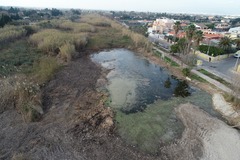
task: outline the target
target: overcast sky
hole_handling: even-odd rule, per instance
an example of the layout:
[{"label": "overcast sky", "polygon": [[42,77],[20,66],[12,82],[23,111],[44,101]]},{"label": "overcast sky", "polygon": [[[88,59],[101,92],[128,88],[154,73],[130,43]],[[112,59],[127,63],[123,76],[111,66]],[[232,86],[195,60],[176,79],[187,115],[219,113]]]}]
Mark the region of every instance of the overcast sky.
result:
[{"label": "overcast sky", "polygon": [[202,13],[217,14],[240,15],[240,0],[120,0],[63,0],[0,0],[0,6],[20,6],[27,7],[54,8],[71,8],[90,9],[113,10],[138,11],[162,12],[181,13]]}]

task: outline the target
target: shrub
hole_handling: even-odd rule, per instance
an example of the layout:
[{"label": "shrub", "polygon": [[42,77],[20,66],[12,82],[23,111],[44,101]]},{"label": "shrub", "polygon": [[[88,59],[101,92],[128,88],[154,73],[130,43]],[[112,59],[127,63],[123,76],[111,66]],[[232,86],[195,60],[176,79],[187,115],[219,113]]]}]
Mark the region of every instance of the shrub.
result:
[{"label": "shrub", "polygon": [[4,28],[0,28],[0,43],[4,43],[15,40],[16,39],[22,37],[26,35],[26,31],[23,27],[13,26],[5,26]]},{"label": "shrub", "polygon": [[42,108],[41,109],[42,103],[41,105],[40,87],[39,85],[25,77],[18,77],[16,78],[15,89],[15,104],[17,109],[22,115],[25,121],[37,121],[40,117],[41,112]]},{"label": "shrub", "polygon": [[39,62],[36,62],[33,67],[34,67],[34,76],[38,84],[43,84],[51,79],[56,70],[60,67],[60,66],[57,61],[56,58],[52,57],[44,57],[40,59]]},{"label": "shrub", "polygon": [[14,104],[14,100],[13,102],[14,96],[14,90],[15,92],[14,84],[12,82],[12,78],[6,78],[8,79],[4,79],[0,80],[0,113],[10,108],[13,108]]},{"label": "shrub", "polygon": [[46,29],[42,31],[35,34],[30,37],[30,41],[34,44],[41,50],[47,53],[53,52],[55,51],[62,46],[67,43],[75,45],[77,49],[87,44],[87,34],[85,33],[77,33],[79,34],[74,33],[70,33],[61,31],[54,29]]},{"label": "shrub", "polygon": [[5,111],[9,109],[13,109],[15,107],[22,115],[25,121],[35,121],[39,119],[42,110],[41,105],[40,87],[37,85],[32,81],[23,76],[16,76],[12,77],[9,77],[5,79],[1,80],[0,89],[1,89],[0,96],[0,113]]},{"label": "shrub", "polygon": [[70,62],[74,53],[76,52],[75,49],[74,45],[68,43],[64,44],[64,45],[60,47],[60,58],[65,62]]},{"label": "shrub", "polygon": [[208,52],[209,55],[213,55],[214,57],[219,55],[223,55],[225,53],[223,49],[213,46],[204,45],[200,45],[198,49],[199,49],[200,52],[207,54],[208,48],[209,50],[209,54]]},{"label": "shrub", "polygon": [[185,76],[189,76],[190,74],[190,69],[188,68],[184,68],[182,71],[183,75]]}]

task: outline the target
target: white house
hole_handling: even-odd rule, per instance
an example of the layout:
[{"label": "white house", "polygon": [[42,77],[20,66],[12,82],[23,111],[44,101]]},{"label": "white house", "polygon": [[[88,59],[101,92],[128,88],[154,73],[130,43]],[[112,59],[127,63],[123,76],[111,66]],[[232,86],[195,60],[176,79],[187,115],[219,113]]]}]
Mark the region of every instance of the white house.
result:
[{"label": "white house", "polygon": [[233,27],[235,28],[230,28],[228,32],[229,36],[229,37],[234,39],[240,37],[240,27]]}]

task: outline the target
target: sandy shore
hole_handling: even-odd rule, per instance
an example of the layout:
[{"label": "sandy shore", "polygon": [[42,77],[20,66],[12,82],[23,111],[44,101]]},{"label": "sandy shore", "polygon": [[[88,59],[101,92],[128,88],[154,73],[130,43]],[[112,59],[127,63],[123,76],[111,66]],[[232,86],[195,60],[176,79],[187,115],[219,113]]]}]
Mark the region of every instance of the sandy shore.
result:
[{"label": "sandy shore", "polygon": [[186,128],[183,133],[182,138],[178,140],[173,144],[167,147],[163,148],[163,151],[170,151],[168,156],[170,159],[187,160],[201,159],[204,160],[240,160],[240,136],[239,132],[235,129],[229,126],[216,118],[212,117],[207,113],[203,111],[197,107],[190,104],[183,104],[176,108],[177,114],[184,124]]}]

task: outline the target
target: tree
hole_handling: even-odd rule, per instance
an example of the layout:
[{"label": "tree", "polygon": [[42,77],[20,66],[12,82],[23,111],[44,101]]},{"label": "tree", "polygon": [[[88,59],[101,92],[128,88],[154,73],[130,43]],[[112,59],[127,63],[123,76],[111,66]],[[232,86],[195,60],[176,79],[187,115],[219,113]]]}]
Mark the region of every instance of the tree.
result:
[{"label": "tree", "polygon": [[236,44],[236,48],[239,49],[240,49],[240,39],[238,38],[239,39],[235,39],[234,42]]},{"label": "tree", "polygon": [[187,45],[187,41],[186,38],[180,38],[176,44],[172,45],[171,45],[170,49],[171,47],[171,53],[179,53],[186,54]]},{"label": "tree", "polygon": [[188,52],[187,53],[188,42],[186,38],[180,38],[178,42],[177,43],[179,47],[179,52],[183,54],[187,54]]},{"label": "tree", "polygon": [[215,28],[215,24],[213,23],[209,23],[211,24],[206,24],[206,26],[210,29],[214,29]]},{"label": "tree", "polygon": [[201,40],[202,42],[203,38],[203,32],[200,30],[196,30],[194,33],[193,37],[195,44],[196,49],[199,45]]},{"label": "tree", "polygon": [[189,53],[191,48],[192,42],[196,29],[195,25],[191,24],[186,28],[186,33],[187,45],[187,49],[186,53],[188,54]]},{"label": "tree", "polygon": [[56,16],[63,15],[63,14],[60,10],[53,8],[52,8],[51,12],[52,16]]},{"label": "tree", "polygon": [[178,22],[175,22],[173,27],[174,31],[174,44],[176,42],[176,38],[179,31],[180,29],[181,31],[181,25],[180,21],[176,21]]},{"label": "tree", "polygon": [[229,51],[227,50],[231,49],[232,42],[230,38],[225,36],[226,37],[222,37],[220,40],[218,46],[219,44],[219,47],[226,51]]},{"label": "tree", "polygon": [[170,52],[174,54],[175,53],[179,53],[180,52],[179,49],[179,45],[178,44],[174,44],[170,46]]},{"label": "tree", "polygon": [[5,25],[6,24],[12,21],[12,19],[7,15],[3,14],[1,15],[0,13],[0,27],[4,27]]}]

